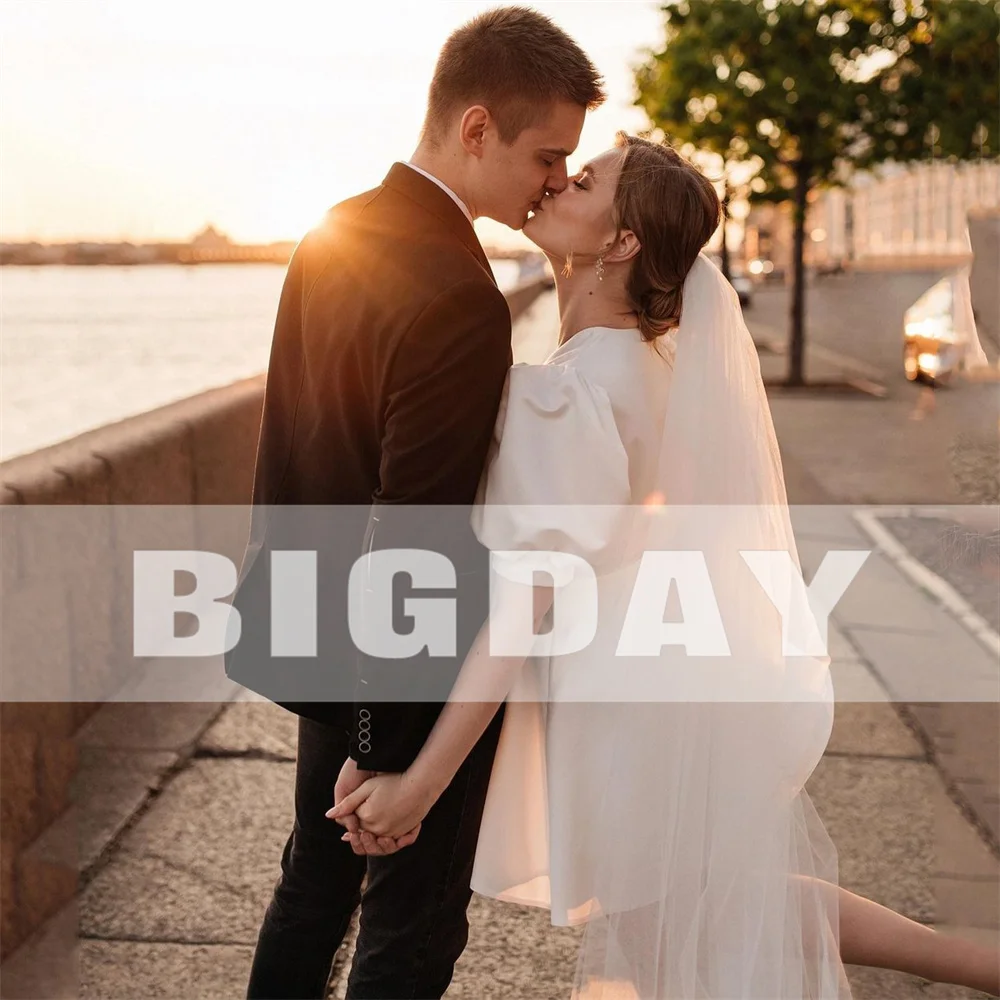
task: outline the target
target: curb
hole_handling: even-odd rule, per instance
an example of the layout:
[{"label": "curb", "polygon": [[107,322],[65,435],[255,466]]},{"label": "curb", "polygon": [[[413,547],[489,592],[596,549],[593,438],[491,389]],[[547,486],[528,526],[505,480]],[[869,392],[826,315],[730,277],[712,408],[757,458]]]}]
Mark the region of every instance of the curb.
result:
[{"label": "curb", "polygon": [[933,598],[974,636],[987,651],[1000,660],[1000,634],[975,611],[970,604],[952,585],[914,558],[901,542],[896,539],[881,522],[881,517],[910,517],[919,516],[918,511],[928,511],[926,507],[899,506],[862,509],[853,512],[853,519],[897,568],[923,591]]},{"label": "curb", "polygon": [[[801,390],[820,389],[837,387],[854,391],[880,399],[887,397],[888,391],[885,384],[885,372],[847,354],[832,350],[820,344],[809,343],[806,348],[806,355],[839,370],[840,380],[822,379],[812,380]],[[751,320],[748,324],[758,352],[787,358],[788,350],[787,337],[783,337],[773,326]],[[783,383],[777,382],[767,387],[778,389],[783,388]]]}]

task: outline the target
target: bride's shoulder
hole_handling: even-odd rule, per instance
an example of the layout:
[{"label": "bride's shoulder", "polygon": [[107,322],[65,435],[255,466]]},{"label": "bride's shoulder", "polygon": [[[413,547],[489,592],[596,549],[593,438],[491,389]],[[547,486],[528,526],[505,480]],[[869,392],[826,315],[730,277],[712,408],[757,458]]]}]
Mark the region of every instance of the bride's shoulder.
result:
[{"label": "bride's shoulder", "polygon": [[573,336],[551,354],[548,361],[572,366],[596,382],[615,381],[616,376],[633,377],[640,371],[651,367],[660,367],[671,353],[674,330],[653,342],[647,341],[638,328],[599,328],[587,329]]}]

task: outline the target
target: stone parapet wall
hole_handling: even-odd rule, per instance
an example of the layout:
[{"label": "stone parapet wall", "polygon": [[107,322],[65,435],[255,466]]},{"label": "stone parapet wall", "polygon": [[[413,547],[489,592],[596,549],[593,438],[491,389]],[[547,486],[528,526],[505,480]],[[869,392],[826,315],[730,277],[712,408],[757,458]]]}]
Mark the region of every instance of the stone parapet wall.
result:
[{"label": "stone parapet wall", "polygon": [[[23,696],[0,703],[0,958],[5,958],[74,896],[79,872],[70,857],[56,861],[31,849],[34,843],[69,807],[78,754],[73,734],[100,705],[103,694],[113,687],[132,651],[114,648],[129,629],[114,627],[130,615],[131,589],[121,578],[95,579],[94,567],[108,565],[106,554],[117,542],[128,547],[128,522],[105,508],[149,505],[202,506],[249,506],[265,379],[261,374],[80,435],[68,441],[0,463],[0,615],[0,666],[30,683],[33,670],[49,684],[54,677],[65,683],[66,702],[48,688],[30,702]],[[68,505],[93,508],[81,513],[93,527],[84,538],[75,530],[71,541],[30,528],[30,507]],[[506,294],[515,321],[550,284],[538,279]],[[44,648],[47,662],[24,671],[23,650]],[[241,552],[246,525],[233,521],[231,545]],[[58,579],[31,570],[46,563],[64,568]],[[191,542],[196,545],[198,519],[192,517]],[[50,548],[48,560],[39,545]],[[37,642],[42,629],[48,641]]]}]

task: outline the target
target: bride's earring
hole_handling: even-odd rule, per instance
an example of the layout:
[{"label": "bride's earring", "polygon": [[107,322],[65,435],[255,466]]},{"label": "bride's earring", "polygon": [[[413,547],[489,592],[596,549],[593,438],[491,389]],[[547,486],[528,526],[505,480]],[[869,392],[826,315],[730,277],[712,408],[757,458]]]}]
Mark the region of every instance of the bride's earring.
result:
[{"label": "bride's earring", "polygon": [[567,255],[561,272],[563,276],[568,278],[572,276],[573,272],[573,252],[569,251]]},{"label": "bride's earring", "polygon": [[598,281],[603,281],[605,270],[604,264],[602,256],[598,256],[597,261],[595,266],[595,270]]}]

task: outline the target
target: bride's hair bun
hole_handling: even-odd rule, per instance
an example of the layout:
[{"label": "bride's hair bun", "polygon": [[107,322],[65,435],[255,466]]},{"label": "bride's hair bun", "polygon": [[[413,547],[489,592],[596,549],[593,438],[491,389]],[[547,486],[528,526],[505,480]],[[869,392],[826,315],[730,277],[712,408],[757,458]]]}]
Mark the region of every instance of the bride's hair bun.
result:
[{"label": "bride's hair bun", "polygon": [[645,340],[651,341],[679,325],[682,303],[682,284],[666,289],[650,289],[636,305],[640,329]]},{"label": "bride's hair bun", "polygon": [[639,318],[640,331],[646,341],[653,341],[679,324],[682,308],[683,284],[690,269],[721,221],[721,204],[712,183],[695,167],[670,146],[618,132],[615,145],[626,150],[614,199],[615,218],[619,233],[626,229],[634,232],[642,249],[634,259],[626,284],[626,291]]}]

